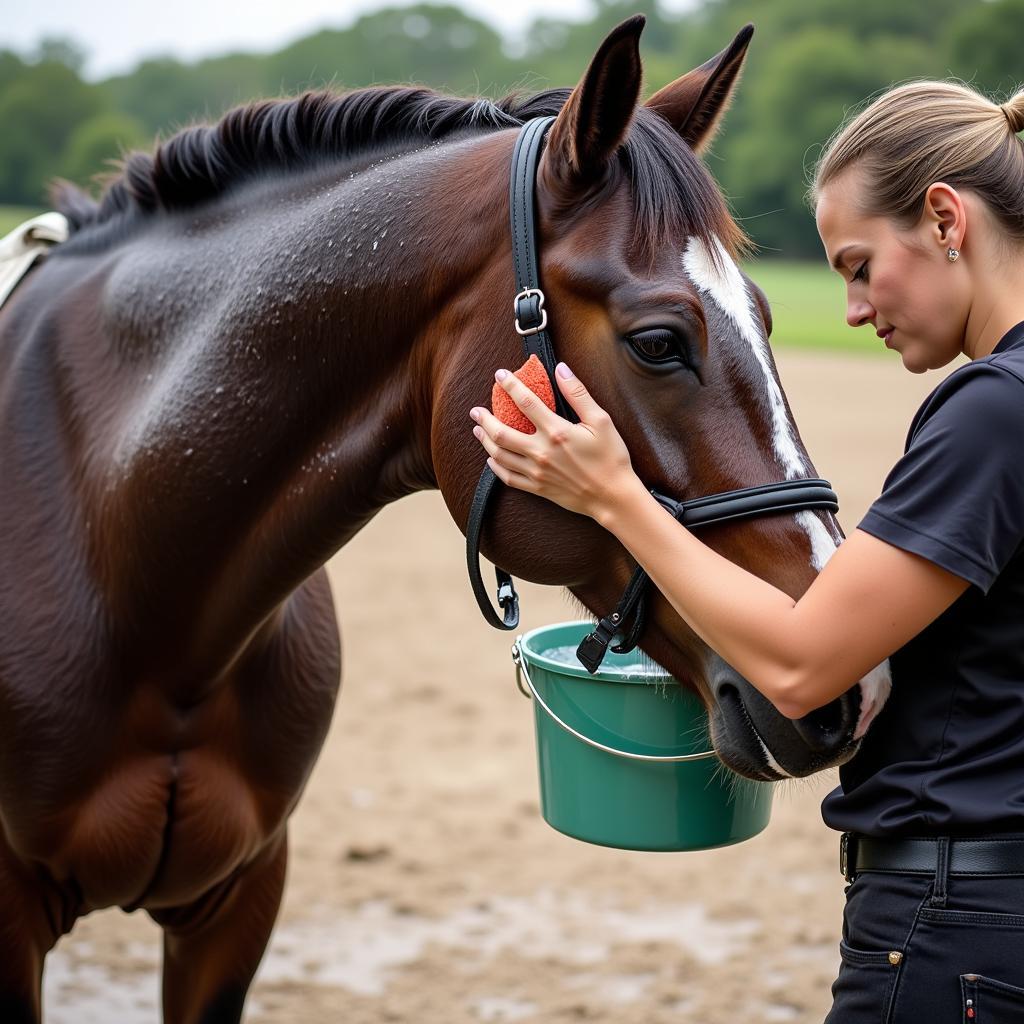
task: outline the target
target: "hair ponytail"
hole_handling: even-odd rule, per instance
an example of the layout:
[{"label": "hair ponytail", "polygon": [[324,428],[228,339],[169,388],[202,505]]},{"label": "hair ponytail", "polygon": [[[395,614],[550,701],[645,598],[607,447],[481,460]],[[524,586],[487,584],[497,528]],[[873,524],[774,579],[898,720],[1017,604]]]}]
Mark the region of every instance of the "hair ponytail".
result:
[{"label": "hair ponytail", "polygon": [[1024,89],[1014,94],[1012,98],[999,107],[1009,124],[1010,128],[1014,134],[1024,131]]}]

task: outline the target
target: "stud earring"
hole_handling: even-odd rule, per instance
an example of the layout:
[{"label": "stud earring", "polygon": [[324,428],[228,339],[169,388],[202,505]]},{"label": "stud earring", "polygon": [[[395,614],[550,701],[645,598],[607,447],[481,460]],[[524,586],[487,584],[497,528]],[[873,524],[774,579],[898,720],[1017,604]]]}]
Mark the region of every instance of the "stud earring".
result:
[{"label": "stud earring", "polygon": [[959,250],[951,247],[947,251],[948,259],[951,263],[956,261],[959,256]]}]

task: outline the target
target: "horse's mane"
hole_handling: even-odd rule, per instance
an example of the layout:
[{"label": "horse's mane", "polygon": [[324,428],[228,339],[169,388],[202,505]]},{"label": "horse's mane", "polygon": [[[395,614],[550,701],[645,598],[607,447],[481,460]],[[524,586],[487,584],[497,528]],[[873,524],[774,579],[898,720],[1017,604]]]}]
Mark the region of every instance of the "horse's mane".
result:
[{"label": "horse's mane", "polygon": [[[558,114],[572,90],[563,88],[547,90],[524,98],[515,91],[498,100],[452,97],[421,86],[392,85],[363,88],[340,94],[325,90],[307,92],[295,98],[259,100],[230,110],[216,123],[190,126],[155,146],[152,153],[132,152],[124,158],[97,201],[69,182],[57,181],[50,192],[55,207],[69,219],[73,233],[123,217],[192,206],[227,192],[236,184],[269,171],[288,172],[384,151],[401,151],[434,140],[517,127],[534,117]],[[696,235],[707,243],[715,235],[734,256],[745,248],[748,240],[730,214],[709,173],[668,122],[643,106],[637,109],[628,138],[619,151],[619,159],[630,178],[635,218],[635,238],[646,248],[683,235]]]}]

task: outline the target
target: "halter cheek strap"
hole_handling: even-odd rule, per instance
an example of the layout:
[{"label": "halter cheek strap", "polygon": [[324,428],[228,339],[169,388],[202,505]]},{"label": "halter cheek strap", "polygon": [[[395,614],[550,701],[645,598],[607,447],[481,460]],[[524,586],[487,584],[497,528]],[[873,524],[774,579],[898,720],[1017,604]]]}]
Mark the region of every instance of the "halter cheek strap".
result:
[{"label": "halter cheek strap", "polygon": [[[556,118],[549,116],[528,121],[518,135],[513,152],[509,191],[513,264],[516,292],[513,302],[513,328],[521,338],[524,361],[534,354],[538,357],[552,383],[555,400],[555,412],[572,423],[580,420],[555,384],[555,354],[548,328],[548,313],[540,284],[536,241],[535,178],[546,131]],[[480,573],[479,544],[484,514],[494,488],[501,481],[485,463],[474,495],[467,524],[467,565],[471,584],[481,612],[489,623],[499,629],[514,630],[519,622],[518,596],[510,574],[496,566],[497,600],[504,617],[499,619],[491,605]]]}]

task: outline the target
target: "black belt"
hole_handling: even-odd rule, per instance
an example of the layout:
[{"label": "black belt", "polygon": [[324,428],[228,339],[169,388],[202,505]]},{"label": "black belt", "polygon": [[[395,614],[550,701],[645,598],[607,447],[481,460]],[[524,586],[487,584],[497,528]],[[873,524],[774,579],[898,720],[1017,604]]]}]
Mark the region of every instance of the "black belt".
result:
[{"label": "black belt", "polygon": [[[916,874],[935,874],[938,864],[939,844],[936,838],[881,839],[845,831],[840,839],[840,870],[847,882],[852,882],[857,873],[865,871]],[[969,876],[988,875],[1024,875],[1024,837],[985,838],[951,837],[948,841],[948,874]]]}]

